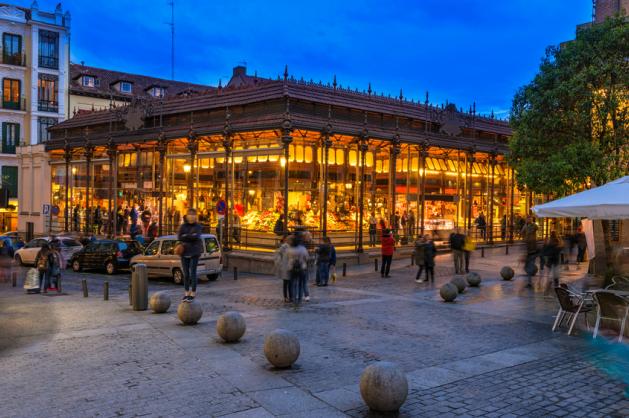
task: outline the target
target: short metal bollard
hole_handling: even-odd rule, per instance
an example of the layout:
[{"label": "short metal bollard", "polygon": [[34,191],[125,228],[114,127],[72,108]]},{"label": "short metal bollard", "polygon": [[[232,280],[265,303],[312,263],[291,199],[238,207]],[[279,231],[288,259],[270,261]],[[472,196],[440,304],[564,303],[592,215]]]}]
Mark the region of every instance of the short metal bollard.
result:
[{"label": "short metal bollard", "polygon": [[486,249],[483,247],[481,247],[481,257],[484,257],[485,255],[484,250]]},{"label": "short metal bollard", "polygon": [[88,292],[87,281],[86,279],[82,279],[81,283],[82,285],[83,297],[87,298],[88,296]]},{"label": "short metal bollard", "polygon": [[109,299],[109,282],[107,281],[105,281],[103,290],[104,292],[103,297],[105,301],[108,301]]},{"label": "short metal bollard", "polygon": [[505,247],[505,254],[508,255],[509,255],[509,247],[508,243]]},{"label": "short metal bollard", "polygon": [[342,268],[342,276],[345,277],[346,275],[346,270],[347,266],[346,263],[343,263]]},{"label": "short metal bollard", "polygon": [[414,266],[415,264],[415,259],[412,255],[411,257],[411,266]]},{"label": "short metal bollard", "polygon": [[233,278],[234,280],[238,280],[238,270],[236,266],[234,266],[233,269]]},{"label": "short metal bollard", "polygon": [[138,263],[140,264],[135,264],[132,270],[132,276],[131,280],[132,286],[131,290],[132,298],[132,306],[134,311],[148,310],[148,278],[146,264]]},{"label": "short metal bollard", "polygon": [[128,293],[129,301],[129,305],[132,305],[132,284],[130,283],[128,287]]},{"label": "short metal bollard", "polygon": [[17,285],[17,272],[13,271],[15,272],[12,272],[12,287],[16,287]]},{"label": "short metal bollard", "polygon": [[374,258],[374,268],[377,273],[378,269],[378,258],[376,258],[378,257]]}]

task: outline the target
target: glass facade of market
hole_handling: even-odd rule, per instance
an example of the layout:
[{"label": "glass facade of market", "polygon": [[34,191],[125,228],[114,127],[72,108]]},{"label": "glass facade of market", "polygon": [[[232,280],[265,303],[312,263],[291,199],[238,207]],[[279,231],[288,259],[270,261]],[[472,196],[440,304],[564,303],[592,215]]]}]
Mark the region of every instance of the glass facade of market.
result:
[{"label": "glass facade of market", "polygon": [[[226,199],[230,214],[227,231],[221,231],[234,247],[272,248],[278,239],[275,228],[284,206],[284,176],[288,165],[288,229],[301,225],[317,236],[327,233],[341,248],[357,248],[361,220],[363,247],[369,247],[369,222],[372,216],[380,224],[381,220],[401,237],[410,240],[423,232],[443,241],[455,227],[462,227],[480,241],[509,239],[512,218],[526,214],[526,198],[514,185],[512,172],[502,157],[489,154],[468,152],[430,146],[423,153],[420,145],[401,143],[395,154],[389,141],[369,139],[361,162],[361,151],[353,137],[333,136],[327,150],[319,132],[300,131],[288,146],[288,161],[279,134],[273,130],[238,134],[229,156],[225,154],[221,137],[204,137],[198,141],[198,153],[191,159],[186,138],[169,142],[164,158],[164,175],[159,192],[160,160],[157,144],[117,147],[114,170],[110,165],[106,147],[94,147],[89,165],[81,149],[75,149],[68,165],[62,153],[52,153],[52,204],[60,209],[54,224],[58,230],[66,229],[111,234],[113,227],[112,213],[133,205],[148,211],[161,228],[162,234],[175,233],[190,203],[200,212],[200,221],[214,233],[221,217],[220,202]],[[359,215],[361,169],[364,173],[362,220]],[[485,231],[478,227],[475,220],[483,213],[487,226]],[[120,235],[128,230],[118,229]]]}]

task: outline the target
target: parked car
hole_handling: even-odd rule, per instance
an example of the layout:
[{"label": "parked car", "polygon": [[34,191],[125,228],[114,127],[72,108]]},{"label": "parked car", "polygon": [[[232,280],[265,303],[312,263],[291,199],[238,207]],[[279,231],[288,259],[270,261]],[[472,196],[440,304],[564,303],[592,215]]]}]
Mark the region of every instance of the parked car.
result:
[{"label": "parked car", "polygon": [[[174,254],[174,249],[178,242],[176,235],[158,237],[149,244],[142,254],[135,256],[131,261],[131,265],[142,263],[146,265],[149,277],[171,277],[175,283],[179,284],[183,283],[183,275],[180,257]],[[222,253],[219,243],[215,235],[211,234],[203,234],[202,239],[204,243],[204,252],[200,255],[197,271],[197,276],[205,276],[212,281],[216,280],[221,274],[223,268]]]},{"label": "parked car", "polygon": [[[30,241],[23,247],[15,251],[14,259],[21,265],[34,265],[36,256],[44,244],[52,241],[53,237],[44,237],[40,238],[36,238]],[[60,243],[60,251],[67,263],[75,253],[83,248],[81,244],[75,239],[68,237],[56,237]]]},{"label": "parked car", "polygon": [[3,236],[0,236],[0,242],[2,243],[3,247],[6,246],[8,250],[7,253],[10,257],[14,257],[15,251],[19,248],[18,246],[18,242],[17,238],[14,238],[10,236],[1,235]]},{"label": "parked car", "polygon": [[107,274],[112,274],[130,267],[130,261],[133,256],[142,253],[143,248],[137,241],[107,240],[96,240],[90,242],[79,251],[74,254],[69,263],[72,269],[76,272],[88,269],[104,269]]}]

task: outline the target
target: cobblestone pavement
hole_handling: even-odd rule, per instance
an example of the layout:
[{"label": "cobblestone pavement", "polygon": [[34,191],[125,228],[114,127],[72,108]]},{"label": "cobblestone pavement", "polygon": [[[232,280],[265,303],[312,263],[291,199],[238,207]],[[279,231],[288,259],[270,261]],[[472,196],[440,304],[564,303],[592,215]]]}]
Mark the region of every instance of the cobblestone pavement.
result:
[{"label": "cobblestone pavement", "polygon": [[[441,302],[436,287],[453,277],[449,255],[438,256],[436,285],[414,283],[414,268],[403,260],[395,260],[391,279],[381,279],[370,266],[348,266],[348,275],[327,288],[311,287],[312,301],[297,309],[285,305],[280,297],[281,283],[273,277],[241,274],[236,282],[229,273],[215,283],[202,282],[198,298],[204,306],[204,317],[196,327],[183,327],[176,318],[176,306],[183,290],[170,282],[151,281],[151,291],[166,290],[174,300],[168,313],[133,312],[128,305],[128,274],[109,276],[97,273],[66,273],[63,296],[25,295],[20,287],[26,269],[16,268],[19,286],[13,289],[9,280],[0,281],[0,417],[132,417],[139,416],[314,417],[377,417],[362,402],[358,389],[359,375],[367,365],[380,360],[397,362],[408,375],[409,395],[398,416],[588,416],[629,416],[627,345],[593,342],[585,329],[571,337],[549,331],[557,305],[538,285],[534,290],[524,289],[522,276],[511,282],[498,281],[498,269],[506,263],[521,271],[517,255],[504,255],[504,250],[487,250],[485,258],[473,257],[473,268],[483,276],[482,288],[466,290],[452,305]],[[293,369],[277,370],[269,366],[262,353],[264,335],[275,328],[288,328],[297,334],[301,343],[301,355]],[[224,344],[216,338],[215,327],[218,314],[232,309],[242,312],[247,322],[247,333],[239,344]],[[573,266],[563,274],[564,281],[576,281],[584,272]],[[110,301],[102,300],[103,281],[110,282]],[[89,298],[83,298],[79,281],[88,280]]]}]

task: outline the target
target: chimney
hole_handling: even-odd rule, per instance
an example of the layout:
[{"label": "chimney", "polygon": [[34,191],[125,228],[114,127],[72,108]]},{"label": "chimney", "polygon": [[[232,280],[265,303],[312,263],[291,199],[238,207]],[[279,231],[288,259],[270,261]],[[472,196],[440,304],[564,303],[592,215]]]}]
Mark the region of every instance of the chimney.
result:
[{"label": "chimney", "polygon": [[240,76],[245,76],[246,74],[246,67],[242,65],[239,65],[233,68],[233,77]]}]

